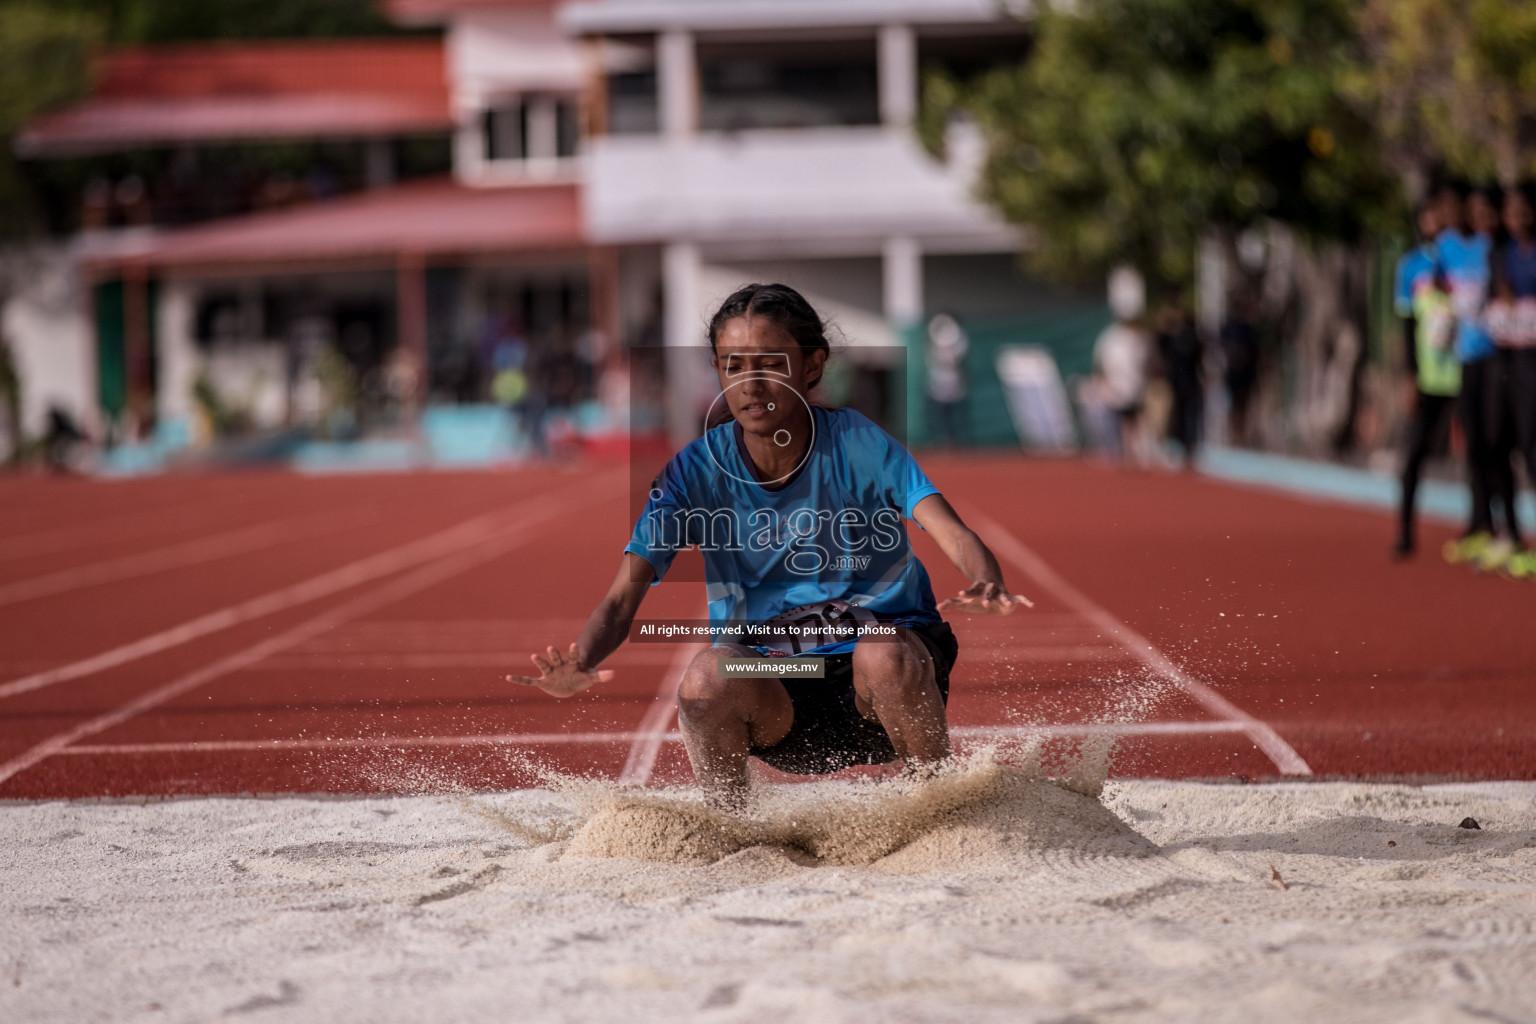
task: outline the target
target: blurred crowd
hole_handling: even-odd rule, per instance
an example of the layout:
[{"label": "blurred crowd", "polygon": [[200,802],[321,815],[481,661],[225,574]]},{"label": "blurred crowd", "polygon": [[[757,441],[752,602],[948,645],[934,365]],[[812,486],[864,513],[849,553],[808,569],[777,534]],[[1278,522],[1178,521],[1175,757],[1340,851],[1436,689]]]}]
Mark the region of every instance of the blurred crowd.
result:
[{"label": "blurred crowd", "polygon": [[1536,552],[1526,551],[1517,513],[1517,463],[1536,481],[1536,209],[1531,188],[1471,189],[1450,182],[1435,189],[1416,211],[1416,245],[1398,263],[1394,296],[1397,313],[1404,319],[1407,365],[1413,378],[1414,398],[1402,476],[1400,530],[1394,553],[1409,558],[1416,551],[1415,506],[1423,464],[1433,452],[1444,449],[1454,425],[1472,500],[1464,534],[1444,547],[1449,561],[1536,579]]},{"label": "blurred crowd", "polygon": [[[1403,361],[1410,380],[1395,558],[1411,558],[1417,551],[1416,507],[1427,461],[1452,454],[1461,461],[1471,501],[1463,532],[1443,548],[1449,562],[1536,580],[1536,550],[1528,550],[1518,517],[1519,474],[1536,484],[1536,185],[1481,189],[1447,181],[1435,186],[1415,210],[1414,243],[1394,269],[1393,306],[1402,323]],[[1165,449],[1192,464],[1205,431],[1206,371],[1215,366],[1224,377],[1228,440],[1249,444],[1260,353],[1255,300],[1239,294],[1231,303],[1214,351],[1205,352],[1187,307],[1174,300],[1147,317],[1121,316],[1100,334],[1094,349],[1094,378],[1078,399],[1087,412],[1100,409],[1110,427],[1099,443],[1130,464],[1161,462]]]},{"label": "blurred crowd", "polygon": [[1259,339],[1253,299],[1243,294],[1235,299],[1219,330],[1217,359],[1211,359],[1188,306],[1181,298],[1172,298],[1146,318],[1120,316],[1098,336],[1093,349],[1093,379],[1078,392],[1085,419],[1105,425],[1089,431],[1091,441],[1128,464],[1142,466],[1162,461],[1165,449],[1186,467],[1193,467],[1206,434],[1208,362],[1215,362],[1225,389],[1226,437],[1240,444],[1250,438],[1250,411],[1258,379]]},{"label": "blurred crowd", "polygon": [[534,454],[545,457],[551,453],[550,422],[562,423],[578,405],[599,395],[610,352],[603,336],[595,328],[582,331],[569,345],[534,344],[518,318],[502,310],[485,316],[476,347],[455,364],[450,391],[455,402],[470,402],[488,399],[512,411]]}]

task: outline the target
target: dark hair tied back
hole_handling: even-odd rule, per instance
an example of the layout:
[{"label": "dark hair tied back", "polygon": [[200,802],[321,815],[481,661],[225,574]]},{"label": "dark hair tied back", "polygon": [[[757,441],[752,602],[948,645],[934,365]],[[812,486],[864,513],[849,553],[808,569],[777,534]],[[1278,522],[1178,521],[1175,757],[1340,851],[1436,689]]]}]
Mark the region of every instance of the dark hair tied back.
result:
[{"label": "dark hair tied back", "polygon": [[786,333],[806,352],[817,351],[830,352],[825,324],[805,298],[792,287],[782,284],[762,284],[755,283],[740,288],[726,299],[711,319],[709,325],[709,340],[712,351],[716,347],[720,334],[729,321],[742,317],[763,318]]}]

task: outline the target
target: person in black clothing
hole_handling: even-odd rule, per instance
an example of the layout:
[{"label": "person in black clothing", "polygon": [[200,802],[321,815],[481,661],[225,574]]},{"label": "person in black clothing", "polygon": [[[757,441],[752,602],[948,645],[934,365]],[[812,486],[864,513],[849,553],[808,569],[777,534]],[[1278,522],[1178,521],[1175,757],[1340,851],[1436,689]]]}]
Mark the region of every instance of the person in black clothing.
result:
[{"label": "person in black clothing", "polygon": [[[1484,317],[1498,350],[1500,386],[1494,416],[1496,450],[1507,465],[1511,453],[1525,467],[1532,483],[1536,485],[1536,209],[1526,188],[1514,188],[1505,193],[1503,207],[1504,236],[1494,248],[1490,257],[1491,297]],[[1536,578],[1536,551],[1515,551],[1503,568],[1518,578]],[[1511,506],[1511,521],[1517,519]]]},{"label": "person in black clothing", "polygon": [[1258,374],[1258,347],[1255,302],[1250,294],[1242,293],[1233,304],[1232,312],[1221,327],[1220,338],[1225,365],[1225,378],[1229,396],[1229,436],[1231,444],[1242,445],[1249,439],[1249,409]]},{"label": "person in black clothing", "polygon": [[[1419,244],[1398,260],[1393,303],[1403,325],[1406,369],[1412,381],[1412,414],[1407,427],[1406,452],[1402,473],[1398,539],[1392,553],[1399,559],[1411,557],[1416,549],[1416,497],[1425,459],[1443,444],[1459,388],[1460,368],[1450,347],[1455,329],[1443,272],[1439,274],[1434,240],[1442,228],[1441,203],[1431,200],[1420,205],[1415,220]],[[1419,324],[1419,310],[1438,317],[1438,322]]]},{"label": "person in black clothing", "polygon": [[[1474,486],[1474,514],[1480,526],[1495,533],[1492,503],[1496,499],[1502,510],[1505,528],[1500,560],[1524,546],[1515,505],[1516,481],[1512,460],[1515,447],[1515,429],[1512,411],[1505,399],[1508,365],[1501,353],[1464,367],[1462,386],[1463,417],[1468,436],[1469,458],[1480,459],[1485,482],[1481,497]],[[1500,209],[1503,195],[1496,189],[1480,189],[1470,192],[1466,203],[1467,219],[1475,238],[1486,239],[1488,257],[1485,286],[1480,297],[1483,308],[1492,294],[1495,264],[1503,264],[1505,257]],[[1492,568],[1497,564],[1486,556],[1479,560],[1482,568]]]},{"label": "person in black clothing", "polygon": [[46,464],[52,472],[62,474],[71,472],[73,453],[86,438],[69,413],[55,404],[48,409],[48,428],[43,438],[43,447]]},{"label": "person in black clothing", "polygon": [[1505,199],[1504,220],[1507,237],[1494,254],[1492,272],[1496,298],[1505,304],[1508,311],[1505,329],[1493,333],[1507,365],[1506,398],[1513,414],[1519,458],[1525,463],[1532,485],[1536,487],[1536,206],[1528,186],[1510,190]]},{"label": "person in black clothing", "polygon": [[1200,341],[1193,322],[1181,301],[1174,301],[1165,306],[1160,313],[1156,340],[1166,377],[1173,396],[1173,406],[1169,430],[1171,435],[1181,446],[1186,467],[1193,466],[1203,426],[1202,350]]}]

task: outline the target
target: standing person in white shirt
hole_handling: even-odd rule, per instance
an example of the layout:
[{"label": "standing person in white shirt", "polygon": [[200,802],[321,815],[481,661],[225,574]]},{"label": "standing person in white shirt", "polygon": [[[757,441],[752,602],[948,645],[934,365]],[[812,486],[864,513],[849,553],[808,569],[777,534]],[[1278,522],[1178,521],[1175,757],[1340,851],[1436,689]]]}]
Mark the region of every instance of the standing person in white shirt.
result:
[{"label": "standing person in white shirt", "polygon": [[926,386],[935,439],[942,437],[945,445],[961,445],[970,439],[965,421],[966,413],[967,383],[964,362],[968,347],[968,339],[961,325],[950,314],[940,313],[932,318],[927,325]]},{"label": "standing person in white shirt", "polygon": [[1128,465],[1144,465],[1147,461],[1145,440],[1141,422],[1146,400],[1150,344],[1144,331],[1130,321],[1118,319],[1099,334],[1094,347],[1094,373],[1100,400],[1114,413],[1119,426],[1119,458]]}]

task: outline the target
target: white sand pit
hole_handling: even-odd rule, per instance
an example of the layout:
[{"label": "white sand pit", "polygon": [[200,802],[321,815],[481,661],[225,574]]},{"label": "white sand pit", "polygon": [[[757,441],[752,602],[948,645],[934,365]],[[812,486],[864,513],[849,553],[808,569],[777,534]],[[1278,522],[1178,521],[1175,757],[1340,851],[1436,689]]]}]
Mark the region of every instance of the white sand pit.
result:
[{"label": "white sand pit", "polygon": [[[719,819],[687,792],[623,792],[599,783],[564,784],[552,791],[365,799],[292,798],[9,804],[0,809],[0,1021],[26,1022],[261,1020],[304,1021],[992,1021],[1536,1021],[1536,784],[1506,783],[1421,788],[1337,783],[1249,786],[1140,781],[1110,782],[1100,801],[984,761],[952,776],[909,789],[890,783],[822,783],[773,789],[747,822]],[[1483,829],[1457,828],[1470,815]]]}]

